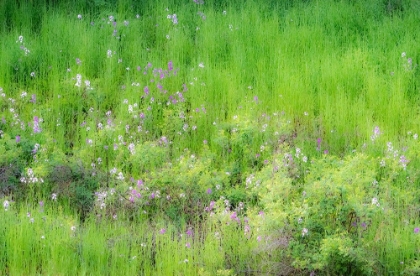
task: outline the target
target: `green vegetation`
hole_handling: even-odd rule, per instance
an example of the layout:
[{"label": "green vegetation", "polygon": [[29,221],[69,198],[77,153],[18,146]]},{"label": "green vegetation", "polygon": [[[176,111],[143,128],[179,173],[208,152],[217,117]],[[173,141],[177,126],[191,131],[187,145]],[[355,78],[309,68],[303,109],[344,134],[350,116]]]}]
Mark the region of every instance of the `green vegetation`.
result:
[{"label": "green vegetation", "polygon": [[335,0],[299,1],[169,1],[103,1],[3,0],[0,4],[0,13],[4,19],[0,28],[0,200],[0,275],[355,275],[419,275],[420,269],[420,149],[418,135],[420,128],[419,59],[420,3],[416,0],[339,1]]}]

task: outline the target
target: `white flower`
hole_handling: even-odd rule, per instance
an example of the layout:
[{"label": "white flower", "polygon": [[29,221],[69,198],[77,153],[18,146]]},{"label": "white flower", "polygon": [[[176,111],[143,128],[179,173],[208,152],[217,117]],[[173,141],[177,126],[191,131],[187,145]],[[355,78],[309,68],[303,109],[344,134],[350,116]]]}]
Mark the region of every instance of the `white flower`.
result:
[{"label": "white flower", "polygon": [[10,202],[7,200],[6,200],[3,202],[3,206],[5,209],[7,211],[10,205]]},{"label": "white flower", "polygon": [[117,178],[119,180],[124,180],[124,177],[122,172],[119,172]]},{"label": "white flower", "polygon": [[375,196],[375,198],[372,198],[372,205],[375,205],[379,207],[380,205],[378,200]]},{"label": "white flower", "polygon": [[303,228],[302,233],[302,237],[306,236],[308,233],[308,229],[307,228]]}]

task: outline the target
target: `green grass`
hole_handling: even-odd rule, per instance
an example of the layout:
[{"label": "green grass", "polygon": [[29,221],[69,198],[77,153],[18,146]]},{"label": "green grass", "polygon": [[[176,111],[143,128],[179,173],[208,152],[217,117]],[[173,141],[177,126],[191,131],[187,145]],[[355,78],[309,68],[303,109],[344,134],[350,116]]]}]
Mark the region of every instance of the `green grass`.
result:
[{"label": "green grass", "polygon": [[[0,243],[0,275],[96,275],[132,274],[151,275],[259,275],[264,273],[306,275],[311,273],[337,275],[415,275],[419,270],[419,200],[419,80],[418,59],[420,4],[415,0],[337,1],[231,1],[227,3],[218,1],[140,1],[21,1],[3,0],[0,5],[4,20],[0,28],[0,156],[0,199],[11,202],[11,207],[1,216]],[[194,230],[191,238],[185,234],[190,226]],[[45,201],[45,210],[37,204]]]}]

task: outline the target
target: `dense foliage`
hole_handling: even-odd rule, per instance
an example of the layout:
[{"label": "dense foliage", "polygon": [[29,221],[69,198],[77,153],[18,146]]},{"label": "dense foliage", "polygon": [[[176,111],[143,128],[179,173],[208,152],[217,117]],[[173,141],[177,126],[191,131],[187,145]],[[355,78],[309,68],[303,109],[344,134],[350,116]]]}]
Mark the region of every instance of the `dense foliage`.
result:
[{"label": "dense foliage", "polygon": [[420,3],[414,0],[338,1],[228,1],[104,1],[2,0],[0,10],[3,20],[0,30],[0,198],[2,205],[0,227],[0,275],[74,274],[123,275],[416,275],[420,273],[420,219],[419,72],[418,68],[419,52]]}]

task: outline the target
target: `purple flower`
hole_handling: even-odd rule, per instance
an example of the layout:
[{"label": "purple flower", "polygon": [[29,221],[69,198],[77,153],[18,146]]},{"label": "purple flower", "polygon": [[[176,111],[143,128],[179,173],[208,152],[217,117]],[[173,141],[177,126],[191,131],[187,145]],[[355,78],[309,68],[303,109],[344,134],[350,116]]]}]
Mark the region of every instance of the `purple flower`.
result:
[{"label": "purple flower", "polygon": [[235,220],[235,221],[239,222],[239,218],[237,217],[237,213],[235,212],[233,212],[230,217],[231,220]]},{"label": "purple flower", "polygon": [[41,131],[41,129],[39,127],[39,118],[36,116],[34,116],[33,123],[33,132],[36,133],[40,133]]},{"label": "purple flower", "polygon": [[379,137],[381,133],[379,127],[377,126],[375,126],[373,133],[372,137],[371,135],[371,140],[373,141],[378,137]]},{"label": "purple flower", "polygon": [[210,211],[214,208],[215,204],[214,200],[213,202],[212,200],[209,205],[209,207],[207,207],[206,206],[205,211]]},{"label": "purple flower", "polygon": [[420,232],[420,228],[419,227],[415,227],[417,228],[414,228],[414,233],[417,234]]},{"label": "purple flower", "polygon": [[161,228],[159,232],[161,234],[165,234],[166,233],[166,229],[165,228]]},{"label": "purple flower", "polygon": [[186,232],[187,236],[191,237],[193,233],[191,229],[188,229]]},{"label": "purple flower", "polygon": [[318,138],[317,141],[317,149],[316,147],[317,151],[319,151],[321,150],[321,140],[322,142],[321,138]]},{"label": "purple flower", "polygon": [[399,162],[405,171],[408,162],[409,162],[404,155],[401,155],[400,158]]},{"label": "purple flower", "polygon": [[207,194],[211,194],[212,193],[212,189],[210,188],[207,189]]},{"label": "purple flower", "polygon": [[19,143],[21,139],[22,138],[18,135],[17,137],[16,135],[16,143]]},{"label": "purple flower", "polygon": [[133,196],[139,198],[141,197],[141,194],[134,189],[131,191],[132,195]]},{"label": "purple flower", "polygon": [[31,99],[29,102],[34,103],[36,103],[36,95],[34,94],[32,94]]},{"label": "purple flower", "polygon": [[144,88],[144,92],[147,96],[149,94],[149,90],[148,86],[145,86]]}]

